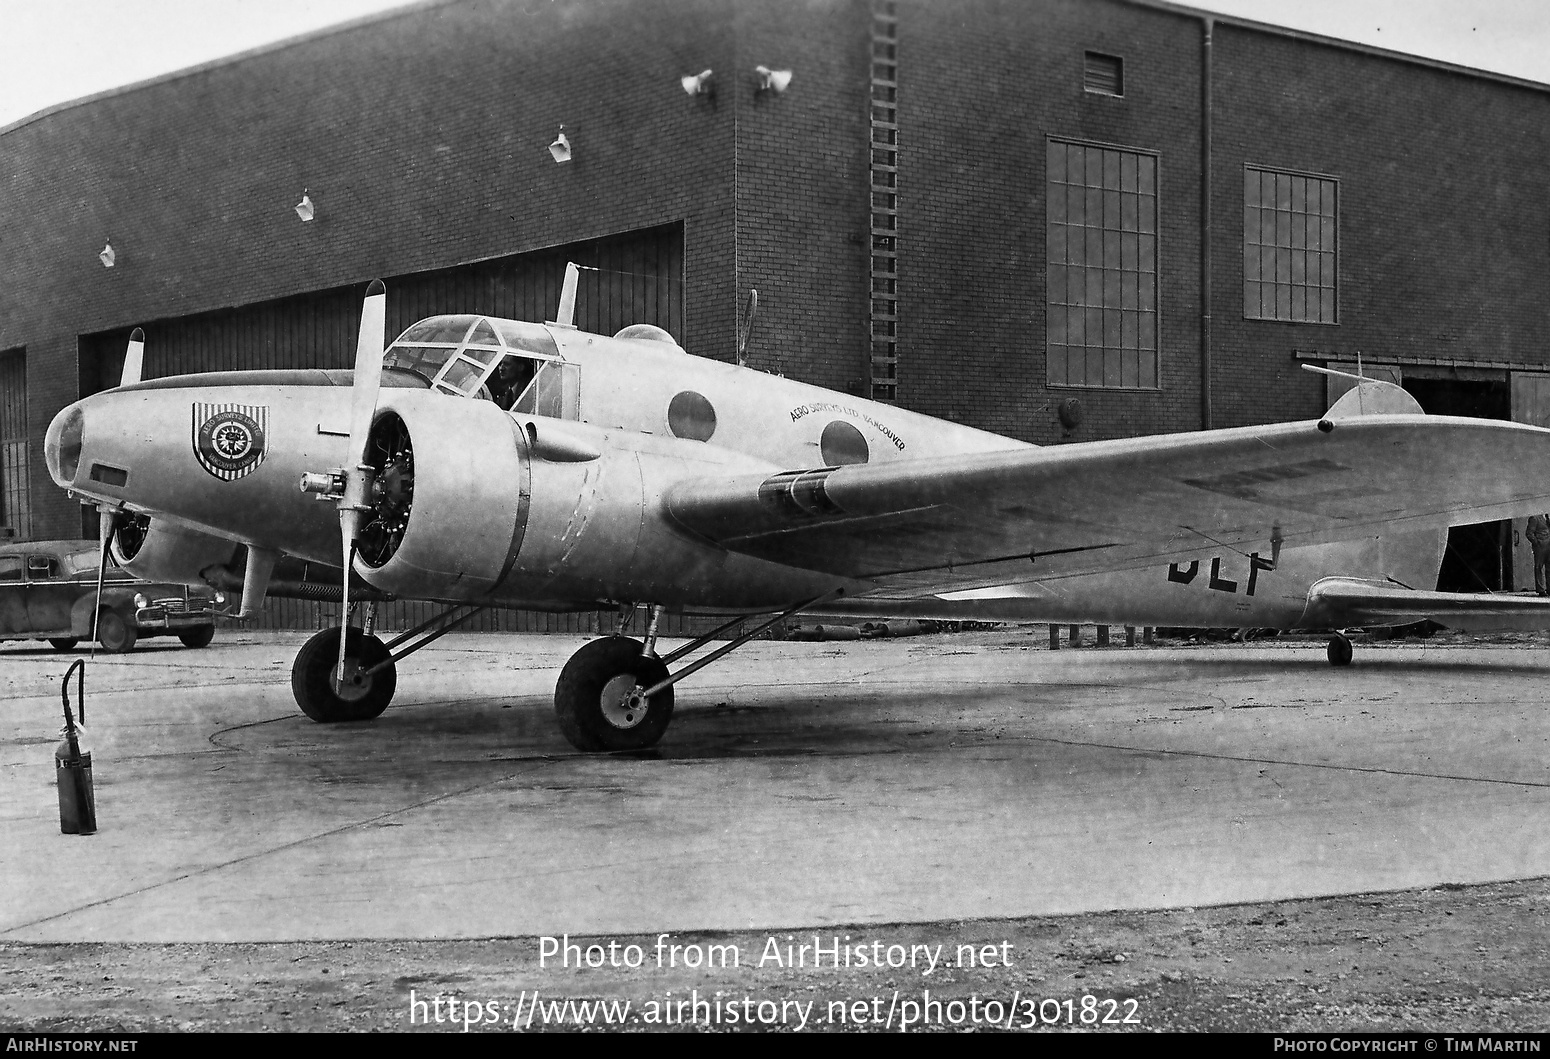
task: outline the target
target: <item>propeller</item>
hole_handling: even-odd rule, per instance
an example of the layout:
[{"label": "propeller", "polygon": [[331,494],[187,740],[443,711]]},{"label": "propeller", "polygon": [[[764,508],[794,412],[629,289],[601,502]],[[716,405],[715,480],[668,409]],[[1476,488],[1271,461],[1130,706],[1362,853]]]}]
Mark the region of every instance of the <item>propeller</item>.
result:
[{"label": "propeller", "polygon": [[[97,644],[106,566],[109,560],[109,551],[118,511],[107,504],[98,504],[99,524],[99,564],[91,636],[91,658],[95,657]],[[126,386],[138,383],[142,378],[145,341],[144,330],[136,326],[132,331],[127,346],[119,386]]]},{"label": "propeller", "polygon": [[350,431],[346,462],[342,469],[343,491],[338,503],[343,564],[342,593],[342,614],[336,684],[342,686],[346,678],[345,670],[350,580],[364,515],[371,510],[370,497],[373,468],[366,460],[366,451],[380,387],[385,341],[385,314],[386,290],[382,280],[373,280],[368,289],[363,305],[354,372]]},{"label": "propeller", "polygon": [[141,381],[144,349],[144,331],[137,326],[132,332],[127,347],[121,375],[120,386],[127,386]]}]

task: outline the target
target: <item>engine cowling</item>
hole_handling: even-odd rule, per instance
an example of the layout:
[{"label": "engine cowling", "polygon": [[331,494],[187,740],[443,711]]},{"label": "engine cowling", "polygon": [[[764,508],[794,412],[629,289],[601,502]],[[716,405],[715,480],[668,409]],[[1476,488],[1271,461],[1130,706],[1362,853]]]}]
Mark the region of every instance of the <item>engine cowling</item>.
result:
[{"label": "engine cowling", "polygon": [[363,520],[355,569],[372,586],[401,597],[463,600],[485,596],[508,575],[522,542],[530,486],[529,463],[520,429],[507,414],[491,402],[466,402],[450,417],[445,396],[405,389],[386,394],[367,441],[366,462],[373,468],[369,512]]},{"label": "engine cowling", "polygon": [[201,586],[207,583],[201,572],[212,566],[223,566],[231,561],[238,547],[236,542],[139,515],[122,514],[116,517],[109,550],[115,563],[133,575],[147,580]]}]

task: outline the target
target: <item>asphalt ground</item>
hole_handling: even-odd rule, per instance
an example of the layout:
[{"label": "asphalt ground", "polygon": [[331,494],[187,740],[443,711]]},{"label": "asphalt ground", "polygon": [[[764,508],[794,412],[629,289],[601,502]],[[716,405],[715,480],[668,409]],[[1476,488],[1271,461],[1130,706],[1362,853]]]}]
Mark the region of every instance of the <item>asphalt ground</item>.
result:
[{"label": "asphalt ground", "polygon": [[88,663],[86,699],[100,831],[91,837],[60,835],[53,769],[65,656],[24,644],[0,650],[6,692],[0,718],[0,941],[185,942],[429,939],[781,929],[1175,908],[1524,879],[1550,875],[1550,720],[1540,700],[1550,654],[1539,646],[1359,645],[1355,665],[1329,668],[1320,643],[1049,651],[1041,628],[844,643],[756,642],[679,685],[676,719],[657,751],[628,757],[576,754],[556,731],[549,698],[557,671],[580,637],[454,634],[405,661],[394,705],[367,725],[314,725],[294,708],[287,677],[301,634],[224,634],[202,651],[159,640]]}]

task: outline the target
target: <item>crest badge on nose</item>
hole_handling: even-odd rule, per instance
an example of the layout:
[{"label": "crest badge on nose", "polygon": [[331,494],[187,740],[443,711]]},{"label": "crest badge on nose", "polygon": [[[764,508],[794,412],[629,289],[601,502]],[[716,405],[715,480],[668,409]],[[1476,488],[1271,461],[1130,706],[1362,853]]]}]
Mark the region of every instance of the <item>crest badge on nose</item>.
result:
[{"label": "crest badge on nose", "polygon": [[250,473],[262,463],[265,453],[269,411],[268,407],[231,404],[195,403],[192,408],[193,448],[200,465],[213,476],[224,481],[233,481]]}]

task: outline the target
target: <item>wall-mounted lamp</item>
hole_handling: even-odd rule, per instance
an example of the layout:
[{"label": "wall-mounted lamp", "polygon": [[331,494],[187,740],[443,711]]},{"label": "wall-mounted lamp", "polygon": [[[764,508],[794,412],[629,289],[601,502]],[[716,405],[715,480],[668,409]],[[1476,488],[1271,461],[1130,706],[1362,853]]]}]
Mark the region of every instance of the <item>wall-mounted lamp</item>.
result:
[{"label": "wall-mounted lamp", "polygon": [[103,266],[109,268],[114,267],[116,259],[116,254],[109,240],[97,256]]},{"label": "wall-mounted lamp", "polygon": [[757,92],[772,91],[778,94],[784,92],[790,83],[792,76],[792,70],[773,70],[761,64],[754,69],[760,80]]},{"label": "wall-mounted lamp", "polygon": [[709,68],[696,75],[687,75],[680,78],[680,82],[685,92],[691,96],[714,96],[714,87],[711,81],[713,71]]},{"label": "wall-mounted lamp", "polygon": [[556,163],[564,163],[572,160],[572,150],[570,142],[564,132],[564,127],[562,124],[557,138],[549,145],[548,149]]},{"label": "wall-mounted lamp", "polygon": [[315,217],[316,213],[314,204],[310,198],[308,190],[304,188],[304,193],[300,201],[294,206],[294,210],[302,222],[311,222]]}]

